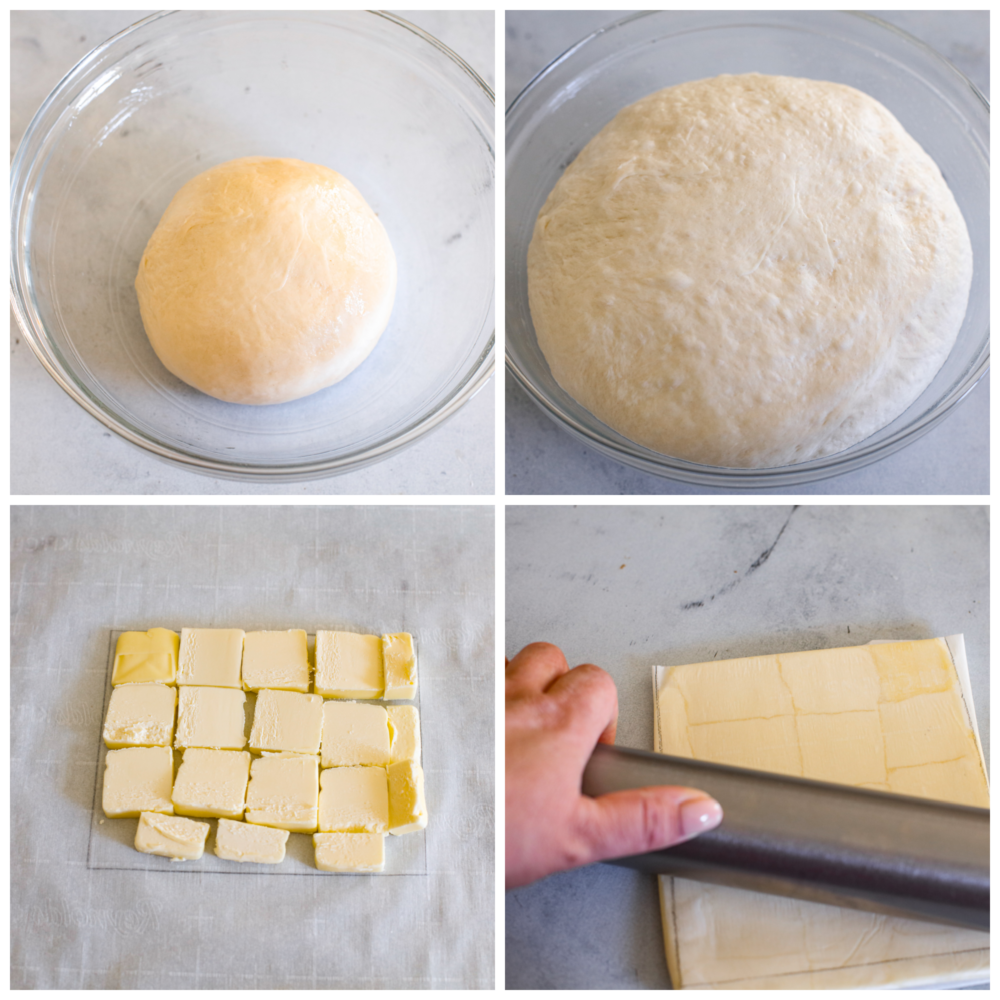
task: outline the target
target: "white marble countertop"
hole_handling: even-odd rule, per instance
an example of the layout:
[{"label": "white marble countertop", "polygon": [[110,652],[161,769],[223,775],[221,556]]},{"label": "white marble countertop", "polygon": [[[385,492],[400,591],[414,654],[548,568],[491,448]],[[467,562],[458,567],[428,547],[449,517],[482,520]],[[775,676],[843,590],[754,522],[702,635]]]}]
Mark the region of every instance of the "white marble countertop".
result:
[{"label": "white marble countertop", "polygon": [[[612,673],[619,695],[618,745],[643,749],[653,748],[653,712],[649,667],[865,643],[872,639],[928,638],[961,632],[965,634],[974,701],[987,762],[989,758],[989,527],[987,506],[647,506],[507,506],[506,653],[510,657],[529,642],[543,640],[559,644],[571,665],[592,661]],[[554,876],[506,894],[506,985],[508,989],[669,988],[655,877],[601,864]]]},{"label": "white marble countertop", "polygon": [[[24,341],[11,312],[11,492],[16,495],[80,494],[245,494],[249,495],[386,494],[494,494],[496,379],[491,380],[454,417],[409,448],[377,464],[346,475],[316,481],[265,486],[211,478],[172,467],[119,439],[75,404],[46,373]],[[11,16],[11,158],[34,112],[61,77],[96,45],[150,12],[14,11]],[[437,37],[463,57],[489,84],[495,86],[493,11],[404,12],[400,15]]]},{"label": "white marble countertop", "polygon": [[[669,494],[726,494],[725,490],[684,484],[635,470],[597,453],[562,430],[538,409],[507,373],[505,392],[506,490],[508,494],[612,495]],[[964,402],[938,427],[903,450],[861,470],[803,487],[759,489],[747,493],[808,495],[839,494],[914,494],[985,495],[989,493],[989,378],[988,374]],[[531,78],[570,46],[593,31],[632,11],[509,11],[506,16],[505,78],[507,107]],[[946,57],[989,97],[989,13],[985,11],[871,11],[875,15],[914,35]]]}]

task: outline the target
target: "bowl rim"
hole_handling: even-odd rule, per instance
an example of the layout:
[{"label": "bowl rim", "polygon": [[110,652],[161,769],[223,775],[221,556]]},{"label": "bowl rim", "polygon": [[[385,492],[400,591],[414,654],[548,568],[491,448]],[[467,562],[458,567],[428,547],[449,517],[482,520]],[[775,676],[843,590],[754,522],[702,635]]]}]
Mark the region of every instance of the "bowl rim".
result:
[{"label": "bowl rim", "polygon": [[[93,400],[62,371],[45,342],[39,338],[31,320],[22,285],[21,215],[15,207],[21,202],[30,167],[34,163],[38,145],[49,133],[41,131],[46,115],[70,87],[122,39],[153,22],[179,14],[199,14],[205,11],[159,11],[140,19],[92,48],[59,80],[32,117],[19,142],[10,167],[11,252],[10,259],[10,302],[17,324],[37,360],[67,395],[100,423],[130,443],[170,464],[212,477],[262,482],[287,482],[324,478],[360,469],[404,449],[447,420],[483,388],[495,373],[496,334],[494,313],[494,329],[470,369],[442,403],[400,434],[339,456],[315,461],[261,465],[207,458],[182,448],[167,446],[141,432]],[[429,32],[388,11],[369,10],[358,13],[370,14],[417,36],[452,61],[491,104],[495,105],[495,92],[463,58]],[[489,132],[482,137],[495,164],[495,124],[487,119]],[[344,13],[336,10],[325,11],[306,11],[309,16]],[[248,17],[268,16],[266,11],[246,11]],[[281,17],[283,12],[275,11],[272,16]]]},{"label": "bowl rim", "polygon": [[[990,328],[987,322],[983,345],[961,382],[953,387],[931,410],[887,438],[871,445],[861,441],[843,452],[794,465],[760,469],[746,469],[702,465],[662,455],[632,441],[624,445],[576,419],[538,388],[512,355],[510,346],[505,342],[505,368],[543,413],[566,431],[605,456],[648,473],[689,484],[739,490],[796,485],[827,479],[859,469],[898,451],[933,429],[971,392],[990,368]],[[760,12],[705,10],[690,13],[710,17],[721,14],[745,14],[752,17],[793,16],[804,13],[862,20],[897,35],[901,41],[917,48],[969,89],[989,116],[990,102],[977,86],[941,54],[903,29],[866,12],[846,11],[803,12],[787,10]],[[644,18],[678,12],[658,10],[640,11],[612,21],[592,31],[554,58],[531,78],[506,108],[505,119],[509,136],[512,119],[534,88],[565,62],[598,38]],[[983,153],[989,163],[988,139]],[[607,426],[595,416],[594,421],[602,427]],[[625,438],[609,426],[612,433]]]}]

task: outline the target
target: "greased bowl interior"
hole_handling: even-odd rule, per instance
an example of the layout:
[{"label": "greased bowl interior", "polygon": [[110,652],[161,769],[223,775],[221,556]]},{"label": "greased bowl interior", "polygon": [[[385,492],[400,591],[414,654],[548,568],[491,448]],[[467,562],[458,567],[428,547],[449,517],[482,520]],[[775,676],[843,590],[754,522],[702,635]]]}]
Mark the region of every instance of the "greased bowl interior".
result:
[{"label": "greased bowl interior", "polygon": [[[492,92],[462,60],[435,39],[397,17],[369,12],[173,12],[149,17],[95,49],[66,76],[32,120],[11,168],[12,302],[27,339],[48,371],[76,401],[115,432],[166,460],[213,476],[278,480],[317,478],[363,466],[405,446],[454,412],[488,380],[494,366],[494,106]],[[180,382],[159,363],[143,331],[133,283],[143,248],[172,196],[190,178],[218,163],[247,155],[292,157],[333,167],[356,186],[386,226],[398,260],[398,288],[391,321],[370,358],[343,381],[302,400],[274,406],[243,406],[219,402]]]},{"label": "greased bowl interior", "polygon": [[[508,370],[549,417],[602,453],[648,472],[700,485],[736,488],[794,485],[830,477],[874,462],[908,444],[941,421],[989,369],[989,106],[981,94],[957,70],[915,39],[870,16],[827,12],[660,12],[629,16],[582,40],[538,74],[508,108],[506,143],[506,354]],[[619,110],[651,92],[685,81],[748,72],[806,77],[848,84],[880,100],[937,162],[963,213],[976,257],[969,306],[954,349],[933,382],[902,415],[871,437],[841,453],[797,465],[773,469],[730,469],[705,466],[664,456],[627,439],[597,419],[557,385],[538,346],[528,308],[526,256],[537,214],[556,181],[584,146]]]}]

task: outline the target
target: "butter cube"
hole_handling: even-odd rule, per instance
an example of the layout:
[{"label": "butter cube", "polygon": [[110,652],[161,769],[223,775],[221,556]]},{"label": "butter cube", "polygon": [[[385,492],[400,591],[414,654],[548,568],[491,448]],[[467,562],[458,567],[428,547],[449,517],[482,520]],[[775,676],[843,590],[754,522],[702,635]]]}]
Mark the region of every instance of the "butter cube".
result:
[{"label": "butter cube", "polygon": [[323,704],[322,764],[323,768],[351,765],[385,765],[389,764],[390,740],[387,710],[383,706],[331,701]]},{"label": "butter cube", "polygon": [[133,683],[113,688],[103,731],[103,738],[108,748],[170,746],[174,728],[174,719],[177,695],[176,688],[158,683]]},{"label": "butter cube", "polygon": [[197,748],[185,749],[174,787],[172,799],[175,811],[183,815],[201,817],[243,818],[251,756],[248,752]]},{"label": "butter cube", "polygon": [[417,684],[416,661],[412,637],[409,633],[383,634],[381,638],[384,666],[384,680],[385,688],[383,698],[387,700],[402,699],[411,699],[415,697]]},{"label": "butter cube", "polygon": [[290,753],[266,754],[252,762],[250,771],[251,775],[247,796],[246,818],[248,823],[259,824],[295,832],[313,833],[317,827],[319,757]]},{"label": "butter cube", "polygon": [[262,688],[279,689],[306,693],[309,689],[309,670],[306,632],[300,628],[286,631],[262,631],[245,633],[242,667],[242,679],[245,690],[258,690]]},{"label": "butter cube", "polygon": [[241,688],[240,672],[244,635],[243,629],[183,628],[181,633],[179,666],[177,680],[179,684],[188,685]]},{"label": "butter cube", "polygon": [[359,873],[381,872],[384,868],[384,835],[367,833],[332,833],[317,833],[313,835],[316,866],[321,871]]},{"label": "butter cube", "polygon": [[258,692],[249,746],[254,750],[286,751],[303,754],[319,754],[323,722],[323,700],[320,695],[263,689]]},{"label": "butter cube", "polygon": [[162,628],[154,628],[144,632],[123,632],[117,640],[112,679],[112,685],[134,683],[152,683],[173,684],[176,678],[180,638],[175,632]]},{"label": "butter cube", "polygon": [[372,699],[382,697],[384,685],[381,639],[377,636],[344,632],[318,631],[316,639],[316,669],[314,685],[315,692],[324,696],[343,699]]},{"label": "butter cube", "polygon": [[218,822],[215,845],[215,854],[221,858],[238,862],[248,862],[270,864],[278,864],[284,860],[289,832],[285,830],[221,819]]},{"label": "butter cube", "polygon": [[107,753],[103,789],[103,810],[108,818],[137,817],[144,811],[174,813],[174,808],[171,799],[171,791],[173,776],[173,752],[171,748],[158,746],[149,748],[140,747],[112,750]]},{"label": "butter cube", "polygon": [[385,767],[336,767],[324,770],[320,774],[319,827],[320,832],[350,832],[385,833],[389,823],[389,805]]},{"label": "butter cube", "polygon": [[387,706],[387,710],[390,734],[390,746],[389,763],[395,764],[410,759],[419,765],[421,758],[421,746],[418,710],[413,706]]},{"label": "butter cube", "polygon": [[239,750],[245,746],[245,697],[244,691],[226,688],[181,686],[179,690],[179,706],[175,746],[186,748],[190,747]]},{"label": "butter cube", "polygon": [[197,860],[203,856],[204,846],[210,827],[209,823],[153,812],[141,812],[135,839],[135,848],[140,852],[169,858],[174,861]]},{"label": "butter cube", "polygon": [[416,832],[427,826],[427,812],[424,794],[424,775],[421,767],[412,761],[409,760],[390,765],[387,771],[389,794],[389,833],[398,835]]}]

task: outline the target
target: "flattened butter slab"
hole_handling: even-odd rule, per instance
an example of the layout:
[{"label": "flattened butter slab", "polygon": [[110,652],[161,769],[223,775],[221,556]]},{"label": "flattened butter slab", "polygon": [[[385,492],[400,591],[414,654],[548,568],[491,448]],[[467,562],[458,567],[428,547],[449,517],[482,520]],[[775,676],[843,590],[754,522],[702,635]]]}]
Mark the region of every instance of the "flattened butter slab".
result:
[{"label": "flattened butter slab", "polygon": [[210,828],[210,824],[182,817],[151,812],[141,812],[135,839],[135,848],[141,852],[169,858],[173,861],[196,860],[203,856],[205,842]]},{"label": "flattened butter slab", "polygon": [[396,835],[418,832],[427,826],[428,819],[424,791],[424,775],[421,767],[410,759],[389,766],[387,772],[389,795],[389,833]]},{"label": "flattened butter slab", "polygon": [[258,690],[264,688],[277,689],[307,693],[309,689],[309,671],[306,632],[300,628],[286,631],[262,631],[245,633],[242,666],[242,681],[245,690]]},{"label": "flattened butter slab", "polygon": [[141,747],[112,750],[107,753],[103,787],[102,807],[108,818],[138,817],[143,811],[174,813],[171,795],[173,776],[173,752],[171,747]]},{"label": "flattened butter slab", "polygon": [[404,706],[387,706],[390,735],[390,763],[395,764],[408,759],[420,765],[421,757],[421,748],[418,710],[414,706],[406,705]]},{"label": "flattened butter slab", "polygon": [[411,699],[415,697],[417,684],[416,660],[412,636],[408,633],[386,634],[381,636],[384,669],[385,689],[383,698],[388,700]]},{"label": "flattened butter slab", "polygon": [[389,817],[388,787],[385,767],[338,767],[322,770],[320,777],[319,832],[360,832],[383,834],[388,831]]},{"label": "flattened butter slab", "polygon": [[389,762],[390,746],[389,718],[385,707],[352,702],[328,701],[323,706],[322,766],[326,768],[335,766],[374,765],[386,766]]},{"label": "flattened butter slab", "polygon": [[180,640],[180,656],[177,680],[180,685],[190,685],[241,688],[241,666],[244,632],[240,629],[183,628]]},{"label": "flattened butter slab", "polygon": [[156,683],[130,683],[113,688],[103,731],[104,742],[111,749],[131,747],[169,746],[173,736],[177,689],[168,685]]},{"label": "flattened butter slab", "polygon": [[[879,644],[654,669],[656,748],[659,752],[973,805],[988,806],[988,788],[974,720],[962,636],[941,639]],[[988,934],[662,876],[659,880],[667,959],[674,988],[733,989],[912,987],[977,982],[989,974]]]},{"label": "flattened butter slab", "polygon": [[251,749],[261,751],[284,751],[305,754],[318,754],[320,750],[323,722],[323,699],[320,695],[264,689],[258,691],[250,740]]},{"label": "flattened butter slab", "polygon": [[290,753],[266,754],[252,762],[247,797],[246,819],[248,823],[274,827],[294,832],[314,833],[317,829],[319,757]]},{"label": "flattened butter slab", "polygon": [[195,748],[185,749],[174,786],[172,799],[175,812],[186,816],[242,819],[244,811],[251,756],[248,752]]},{"label": "flattened butter slab", "polygon": [[382,654],[382,643],[379,636],[336,631],[318,631],[316,639],[316,669],[314,683],[315,692],[326,697],[346,699],[372,699],[381,698],[385,687]]},{"label": "flattened butter slab", "polygon": [[318,833],[313,835],[315,853],[316,867],[323,871],[346,873],[370,873],[384,871],[384,835],[367,833]]},{"label": "flattened butter slab", "polygon": [[218,823],[214,850],[217,856],[224,859],[244,863],[278,864],[284,861],[289,834],[287,830],[220,819]]},{"label": "flattened butter slab", "polygon": [[175,746],[182,748],[190,747],[239,750],[246,746],[245,727],[245,706],[246,696],[242,690],[227,688],[181,686],[179,690],[179,705]]},{"label": "flattened butter slab", "polygon": [[177,672],[180,638],[175,632],[162,628],[153,628],[145,632],[124,632],[118,637],[112,677],[112,685],[136,683],[151,683],[174,684]]}]

